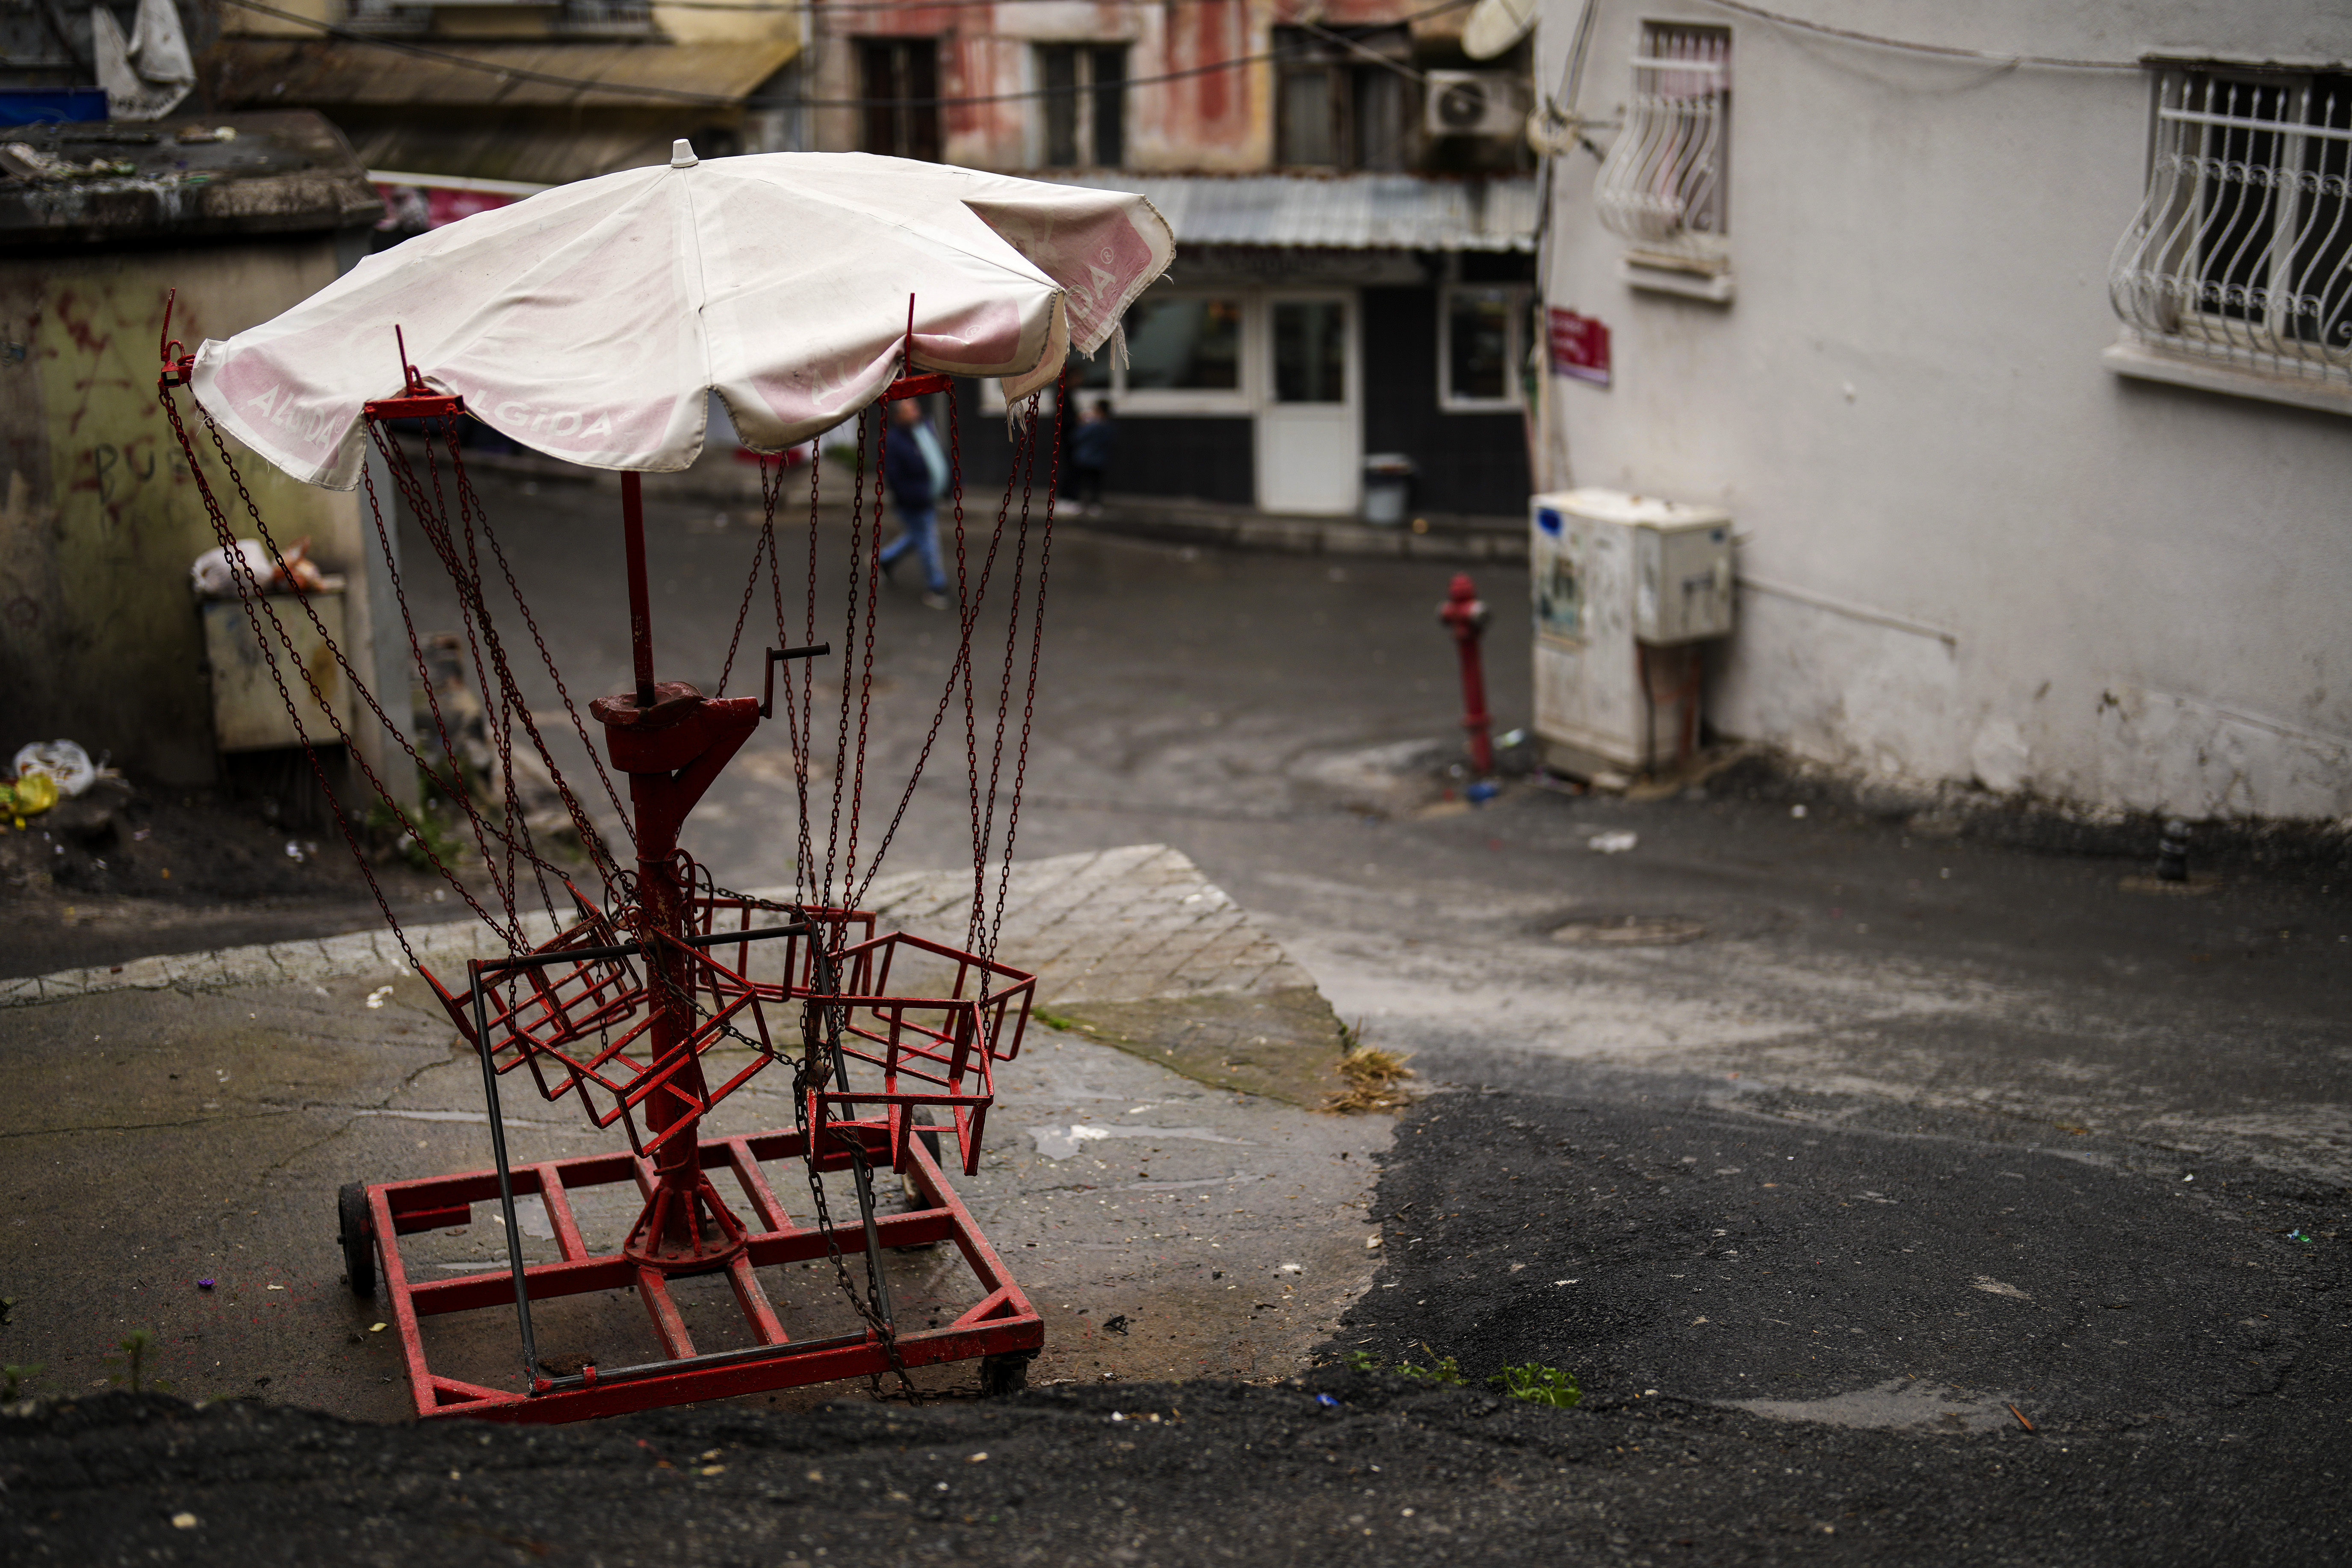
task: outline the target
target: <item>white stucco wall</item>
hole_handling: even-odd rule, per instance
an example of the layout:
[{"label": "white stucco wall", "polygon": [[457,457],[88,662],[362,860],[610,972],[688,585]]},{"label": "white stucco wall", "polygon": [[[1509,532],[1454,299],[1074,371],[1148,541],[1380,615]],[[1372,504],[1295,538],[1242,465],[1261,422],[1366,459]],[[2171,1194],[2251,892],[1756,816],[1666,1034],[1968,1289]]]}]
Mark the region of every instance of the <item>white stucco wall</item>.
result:
[{"label": "white stucco wall", "polygon": [[[1630,58],[1643,18],[1728,26],[1734,33],[1730,224],[1737,295],[1727,306],[1641,291],[1616,276],[1624,244],[1593,216],[1594,158],[1557,159],[1546,288],[1551,304],[1602,318],[1613,332],[1613,385],[1550,383],[1551,485],[1605,485],[1730,508],[1742,538],[1741,626],[1709,694],[1717,726],[1815,758],[1919,781],[1969,780],[2089,803],[2207,816],[2352,817],[2352,416],[2121,377],[2100,361],[2120,329],[2106,299],[2106,266],[2144,187],[2152,86],[2148,71],[2002,68],[1839,41],[1702,4],[1599,1],[1579,109],[1609,121],[1631,89]],[[1845,29],[1997,52],[2135,60],[2150,50],[2305,61],[2352,59],[2352,5],[2200,3],[2057,8],[2014,0],[1960,9],[1874,0],[1788,0],[1772,7]],[[1538,77],[1555,92],[1581,0],[1549,0]]]}]

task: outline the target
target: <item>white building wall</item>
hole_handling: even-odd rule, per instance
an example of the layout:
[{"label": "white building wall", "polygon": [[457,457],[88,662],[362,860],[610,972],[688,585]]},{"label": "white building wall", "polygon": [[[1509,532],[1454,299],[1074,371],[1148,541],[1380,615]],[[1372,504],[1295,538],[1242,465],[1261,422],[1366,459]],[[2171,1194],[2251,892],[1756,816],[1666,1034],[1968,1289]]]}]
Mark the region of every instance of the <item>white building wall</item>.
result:
[{"label": "white building wall", "polygon": [[[1737,298],[1723,305],[1636,289],[1616,275],[1625,244],[1593,216],[1594,158],[1556,159],[1546,291],[1550,304],[1602,318],[1613,332],[1613,385],[1550,383],[1551,486],[1601,485],[1728,507],[1741,536],[1742,624],[1709,695],[1719,729],[1882,775],[2022,789],[2084,803],[2208,816],[2352,817],[2352,416],[2119,376],[2100,360],[2120,331],[2106,297],[2106,265],[2143,193],[2152,73],[1995,66],[1842,41],[1704,5],[1600,0],[1578,108],[1593,120],[1617,119],[1642,19],[1729,26],[1734,36],[1729,231]],[[2352,6],[2211,3],[2056,8],[2014,0],[1969,8],[1923,8],[1885,0],[1811,0],[1788,9],[1834,27],[1995,52],[2135,60],[2149,50],[2305,61],[2352,60]],[[1555,92],[1580,0],[1549,0],[1538,81]]]}]

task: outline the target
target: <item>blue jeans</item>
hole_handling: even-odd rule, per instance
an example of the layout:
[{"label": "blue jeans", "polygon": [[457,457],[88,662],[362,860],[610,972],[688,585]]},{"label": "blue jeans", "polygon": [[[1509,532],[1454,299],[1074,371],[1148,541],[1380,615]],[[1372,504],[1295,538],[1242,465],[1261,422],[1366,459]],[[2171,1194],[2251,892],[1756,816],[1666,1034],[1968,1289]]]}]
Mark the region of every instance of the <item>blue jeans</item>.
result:
[{"label": "blue jeans", "polygon": [[900,535],[882,551],[879,561],[886,570],[910,551],[917,552],[926,574],[928,585],[931,593],[943,595],[947,588],[937,536],[935,507],[929,503],[915,507],[899,502],[897,507],[901,528]]}]

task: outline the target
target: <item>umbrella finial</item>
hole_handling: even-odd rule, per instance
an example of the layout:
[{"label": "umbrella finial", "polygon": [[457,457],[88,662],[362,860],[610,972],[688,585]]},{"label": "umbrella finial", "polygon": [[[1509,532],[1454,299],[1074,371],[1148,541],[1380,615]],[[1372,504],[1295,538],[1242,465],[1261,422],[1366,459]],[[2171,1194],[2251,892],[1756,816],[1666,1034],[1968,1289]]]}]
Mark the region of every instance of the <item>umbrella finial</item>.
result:
[{"label": "umbrella finial", "polygon": [[680,138],[674,141],[671,168],[689,168],[697,165],[699,160],[694,151],[688,139]]}]

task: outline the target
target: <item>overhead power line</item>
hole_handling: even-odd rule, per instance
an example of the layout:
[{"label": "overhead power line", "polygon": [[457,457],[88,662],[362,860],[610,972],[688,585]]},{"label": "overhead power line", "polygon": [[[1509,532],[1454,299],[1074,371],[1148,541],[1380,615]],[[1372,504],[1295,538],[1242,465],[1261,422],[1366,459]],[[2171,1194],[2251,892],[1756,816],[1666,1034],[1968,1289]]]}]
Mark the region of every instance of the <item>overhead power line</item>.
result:
[{"label": "overhead power line", "polygon": [[2034,55],[2013,55],[1959,47],[1904,40],[1841,27],[1775,12],[1742,0],[1707,0],[1720,8],[1791,28],[1893,50],[1979,61],[2003,67],[2030,66],[2058,68],[2139,71],[2145,68],[2142,62]]},{"label": "overhead power line", "polygon": [[[579,78],[483,60],[301,16],[258,0],[226,0],[228,5],[307,27],[341,41],[377,48],[512,80],[589,91],[716,107],[851,109],[876,107],[949,108],[1073,97],[1094,89],[1087,88],[1040,89],[954,97],[869,99],[866,98],[740,97],[647,85]],[[1173,82],[1303,57],[1280,50],[1268,50],[1170,71],[1125,79],[1124,86],[1134,87]],[[1444,0],[1391,24],[1400,26],[1474,5],[1476,0]]]}]

